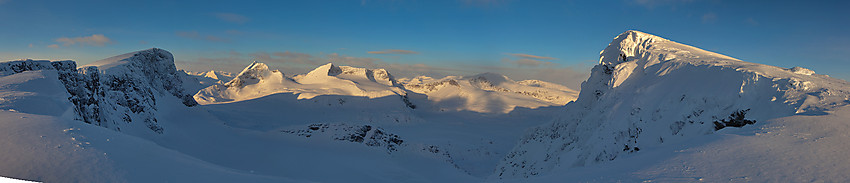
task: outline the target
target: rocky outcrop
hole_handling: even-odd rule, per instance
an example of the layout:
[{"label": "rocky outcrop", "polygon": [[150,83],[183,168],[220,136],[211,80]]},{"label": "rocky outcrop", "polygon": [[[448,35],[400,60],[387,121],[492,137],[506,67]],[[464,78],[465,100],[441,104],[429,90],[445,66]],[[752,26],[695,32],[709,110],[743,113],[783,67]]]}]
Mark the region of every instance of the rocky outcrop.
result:
[{"label": "rocky outcrop", "polygon": [[175,98],[182,104],[189,107],[197,105],[191,94],[186,93],[182,87],[182,81],[180,75],[186,73],[178,72],[174,65],[173,56],[167,51],[156,48],[146,50],[130,53],[96,62],[94,66],[87,66],[77,69],[76,63],[72,61],[49,61],[23,60],[0,63],[0,74],[6,75],[35,70],[55,70],[58,74],[58,78],[65,86],[70,97],[68,99],[73,105],[76,120],[120,131],[131,123],[142,123],[148,129],[156,133],[163,133],[165,129],[158,121],[156,117],[158,103]]}]

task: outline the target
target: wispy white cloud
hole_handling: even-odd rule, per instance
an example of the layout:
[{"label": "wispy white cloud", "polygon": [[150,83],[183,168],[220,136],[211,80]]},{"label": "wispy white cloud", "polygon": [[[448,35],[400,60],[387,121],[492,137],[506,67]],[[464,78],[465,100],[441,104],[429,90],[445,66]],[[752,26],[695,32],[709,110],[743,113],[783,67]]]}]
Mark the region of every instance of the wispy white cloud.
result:
[{"label": "wispy white cloud", "polygon": [[369,51],[366,53],[373,54],[418,54],[419,52],[407,50],[391,49],[389,50],[373,51]]},{"label": "wispy white cloud", "polygon": [[52,44],[47,46],[49,48],[59,48],[59,45],[57,44]]},{"label": "wispy white cloud", "polygon": [[76,37],[64,37],[58,38],[54,41],[61,43],[62,43],[62,46],[80,45],[99,46],[103,46],[107,44],[109,44],[113,42],[110,38],[107,37],[102,34],[93,34],[92,36]]},{"label": "wispy white cloud", "polygon": [[520,67],[538,67],[542,65],[552,65],[555,63],[550,62],[537,60],[526,58],[512,59],[514,60],[507,58],[503,58],[501,62],[513,64]]},{"label": "wispy white cloud", "polygon": [[520,53],[505,53],[516,58],[512,59],[508,58],[503,58],[501,61],[504,63],[509,63],[515,65],[519,67],[538,67],[544,65],[554,65],[554,63],[547,61],[543,60],[557,60],[557,58],[551,57],[542,56]]},{"label": "wispy white cloud", "polygon": [[214,16],[219,19],[226,22],[234,23],[239,24],[244,24],[251,20],[247,17],[243,15],[232,13],[215,13]]},{"label": "wispy white cloud", "polygon": [[28,45],[29,48],[33,48],[35,46],[31,43],[29,44]]},{"label": "wispy white cloud", "polygon": [[557,58],[542,56],[533,55],[520,53],[509,53],[511,54],[506,54],[512,56],[524,58],[531,59],[548,60],[557,60]]}]

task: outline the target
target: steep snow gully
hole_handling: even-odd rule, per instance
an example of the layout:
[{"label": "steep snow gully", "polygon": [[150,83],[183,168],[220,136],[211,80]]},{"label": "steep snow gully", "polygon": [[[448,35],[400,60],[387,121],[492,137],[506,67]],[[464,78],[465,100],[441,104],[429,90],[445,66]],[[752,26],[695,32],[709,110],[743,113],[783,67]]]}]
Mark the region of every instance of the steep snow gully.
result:
[{"label": "steep snow gully", "polygon": [[306,74],[288,75],[255,61],[237,75],[215,71],[193,73],[176,69],[171,52],[156,48],[123,54],[79,67],[72,61],[17,60],[0,63],[0,148],[0,176],[26,180],[61,182],[360,182],[676,182],[844,182],[850,180],[850,137],[845,132],[850,130],[850,83],[800,67],[784,68],[747,62],[638,31],[627,31],[617,36],[600,54],[599,64],[594,66],[579,92],[556,84],[535,80],[515,81],[501,74],[489,73],[467,76],[396,78],[386,70],[325,64]]}]

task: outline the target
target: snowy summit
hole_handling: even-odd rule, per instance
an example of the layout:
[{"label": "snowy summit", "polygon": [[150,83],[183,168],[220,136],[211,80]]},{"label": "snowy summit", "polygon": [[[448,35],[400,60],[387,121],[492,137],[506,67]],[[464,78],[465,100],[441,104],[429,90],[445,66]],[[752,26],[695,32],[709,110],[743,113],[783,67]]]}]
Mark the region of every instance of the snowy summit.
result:
[{"label": "snowy summit", "polygon": [[617,36],[600,54],[600,58],[578,92],[558,84],[537,80],[516,81],[496,72],[464,76],[396,78],[385,69],[342,66],[329,62],[305,74],[287,75],[260,62],[252,62],[237,75],[217,71],[195,72],[176,70],[173,54],[158,47],[120,55],[79,67],[72,61],[18,60],[0,63],[0,163],[0,176],[15,179],[54,182],[497,182],[848,182],[850,129],[850,83],[800,67],[784,68],[747,62],[638,31],[627,31]]}]

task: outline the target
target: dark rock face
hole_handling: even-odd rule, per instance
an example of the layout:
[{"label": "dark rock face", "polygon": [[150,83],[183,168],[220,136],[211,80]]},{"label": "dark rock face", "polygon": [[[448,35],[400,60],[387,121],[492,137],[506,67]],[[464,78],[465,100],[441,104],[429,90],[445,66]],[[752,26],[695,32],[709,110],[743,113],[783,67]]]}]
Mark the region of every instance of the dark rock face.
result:
[{"label": "dark rock face", "polygon": [[309,138],[321,134],[330,135],[333,140],[344,141],[355,143],[361,143],[367,146],[373,147],[384,148],[389,153],[397,151],[404,141],[397,135],[390,133],[379,127],[374,127],[370,125],[329,124],[320,123],[308,125],[306,129],[302,129],[282,130],[281,132]]},{"label": "dark rock face", "polygon": [[156,118],[157,106],[157,98],[170,95],[177,97],[183,105],[191,107],[199,104],[182,87],[183,82],[174,64],[172,55],[167,51],[158,48],[154,48],[133,53],[118,61],[123,63],[111,66],[103,70],[93,66],[77,69],[76,63],[72,61],[43,61],[25,60],[0,63],[0,75],[9,75],[22,72],[36,70],[55,70],[58,74],[58,78],[65,86],[70,96],[69,101],[74,105],[75,119],[88,123],[120,131],[122,126],[135,122],[142,122],[148,128],[156,133],[163,133],[164,129],[158,122]]}]

